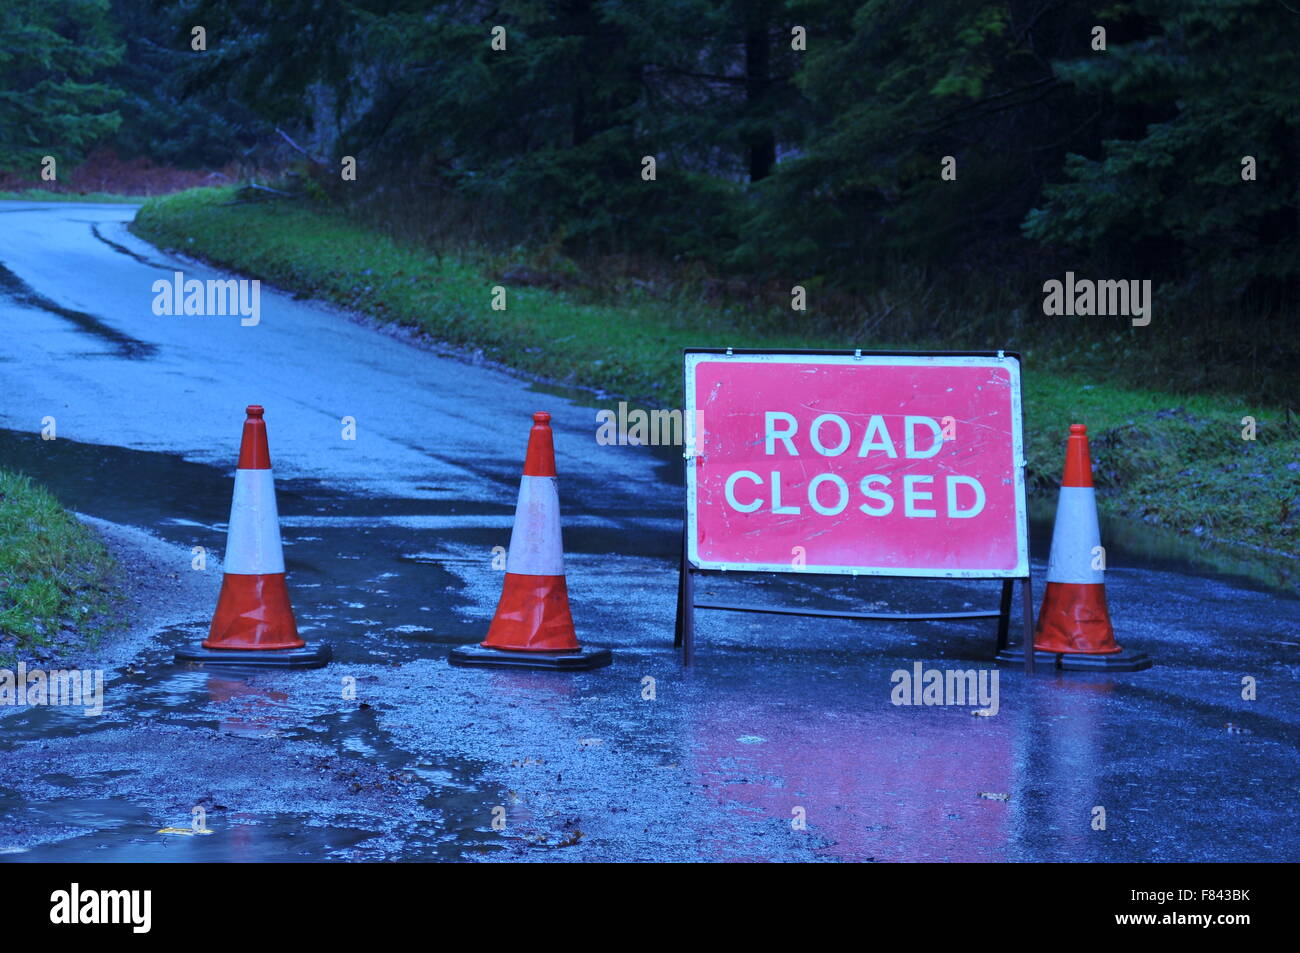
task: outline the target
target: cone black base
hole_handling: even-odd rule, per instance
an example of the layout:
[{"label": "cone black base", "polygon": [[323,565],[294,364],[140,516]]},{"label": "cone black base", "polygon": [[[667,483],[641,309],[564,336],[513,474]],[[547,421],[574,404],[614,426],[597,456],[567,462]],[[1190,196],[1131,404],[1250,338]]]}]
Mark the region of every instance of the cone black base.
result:
[{"label": "cone black base", "polygon": [[[1024,654],[1022,646],[1016,645],[1001,649],[996,655],[995,659],[998,664],[1019,665],[1024,665]],[[1052,668],[1056,667],[1058,656],[1054,653],[1035,651],[1035,664]]]},{"label": "cone black base", "polygon": [[480,644],[469,644],[452,649],[448,659],[451,664],[462,666],[546,669],[557,670],[591,670],[611,664],[612,656],[609,649],[584,645],[579,651],[566,653],[507,651],[484,647]]},{"label": "cone black base", "polygon": [[[1103,654],[1053,653],[1039,650],[1035,652],[1035,664],[1067,671],[1107,671],[1116,672],[1141,671],[1152,667],[1153,661],[1144,654],[1123,650],[1119,653]],[[1024,665],[1024,647],[1016,645],[997,652],[996,661],[1000,664]]]},{"label": "cone black base", "polygon": [[238,650],[208,649],[199,644],[188,646],[177,651],[175,657],[176,662],[196,663],[205,667],[255,667],[301,669],[322,668],[332,660],[332,650],[328,644],[312,643],[296,649],[264,650]]}]

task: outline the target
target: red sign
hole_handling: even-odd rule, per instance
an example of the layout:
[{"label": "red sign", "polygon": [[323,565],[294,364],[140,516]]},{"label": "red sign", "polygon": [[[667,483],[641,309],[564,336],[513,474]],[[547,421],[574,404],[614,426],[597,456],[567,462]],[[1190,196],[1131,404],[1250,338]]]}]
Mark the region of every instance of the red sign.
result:
[{"label": "red sign", "polygon": [[689,563],[698,569],[924,576],[1022,577],[1029,573],[1018,359],[1013,356],[687,352],[685,369]]}]

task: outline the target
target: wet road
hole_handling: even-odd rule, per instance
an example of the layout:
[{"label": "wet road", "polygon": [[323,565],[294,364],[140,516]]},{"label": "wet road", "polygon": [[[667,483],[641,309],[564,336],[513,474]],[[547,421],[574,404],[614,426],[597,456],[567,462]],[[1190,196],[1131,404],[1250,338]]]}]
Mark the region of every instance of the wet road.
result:
[{"label": "wet road", "polygon": [[[990,667],[993,623],[860,623],[701,612],[698,666],[685,673],[671,647],[682,490],[671,452],[596,444],[592,396],[560,395],[497,371],[436,355],[326,308],[263,289],[260,325],[241,328],[237,317],[154,316],[151,283],[178,270],[202,280],[217,273],[167,256],[127,233],[130,207],[0,203],[0,464],[31,472],[82,513],[146,529],[175,546],[175,572],[189,572],[192,545],[221,553],[243,406],[266,405],[291,593],[304,637],[329,639],[337,661],[324,671],[245,675],[184,671],[170,662],[173,648],[205,631],[212,605],[193,606],[108,675],[103,716],[51,708],[0,709],[0,849],[8,860],[443,858],[550,860],[1297,860],[1300,608],[1292,584],[1264,585],[1148,555],[1142,530],[1109,547],[1108,590],[1119,638],[1157,659],[1152,671],[1115,676],[1001,673],[998,714],[972,718],[971,706],[909,707],[890,703],[895,669]],[[481,639],[500,590],[492,549],[507,544],[530,413],[553,413],[571,596],[581,639],[615,648],[614,666],[582,675],[451,669],[446,648]],[[709,580],[702,595],[851,608],[867,603],[901,610],[996,605],[997,585],[874,580],[830,585],[801,580]],[[158,836],[160,826],[187,826],[195,804],[204,808],[212,836]],[[1037,535],[1032,552],[1040,592],[1047,539]],[[1258,699],[1242,700],[1242,677],[1257,679]],[[41,440],[42,419],[53,416],[59,439]],[[357,440],[342,440],[342,417],[355,417]]]}]

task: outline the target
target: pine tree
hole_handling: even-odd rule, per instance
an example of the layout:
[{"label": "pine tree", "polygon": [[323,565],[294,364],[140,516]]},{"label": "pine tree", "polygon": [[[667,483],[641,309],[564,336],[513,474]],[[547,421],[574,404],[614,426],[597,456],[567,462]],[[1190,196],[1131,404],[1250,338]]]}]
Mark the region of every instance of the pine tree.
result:
[{"label": "pine tree", "polygon": [[113,36],[108,0],[6,0],[0,6],[0,168],[37,174],[42,156],[51,155],[63,163],[82,158],[87,148],[116,129],[121,118],[111,108],[121,92],[96,78],[97,72],[119,61],[123,49]]},{"label": "pine tree", "polygon": [[[1300,9],[1274,0],[1133,0],[1130,13],[1143,17],[1146,28],[1129,42],[1111,43],[1107,51],[1058,63],[1055,71],[1063,80],[1119,110],[1141,110],[1147,121],[1106,142],[1096,155],[1070,154],[1061,181],[1046,188],[1045,201],[1028,216],[1024,230],[1032,237],[1129,262],[1134,267],[1167,270],[1209,269],[1239,288],[1247,278],[1283,279],[1300,277],[1300,116],[1295,109],[1300,92]],[[1254,158],[1256,180],[1243,180],[1243,158]]]}]

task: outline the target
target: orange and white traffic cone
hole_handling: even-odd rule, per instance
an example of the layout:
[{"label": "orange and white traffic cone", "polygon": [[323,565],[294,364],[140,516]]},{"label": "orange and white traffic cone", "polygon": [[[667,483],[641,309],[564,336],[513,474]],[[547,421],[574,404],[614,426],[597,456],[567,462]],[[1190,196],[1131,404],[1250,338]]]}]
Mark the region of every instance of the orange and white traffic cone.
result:
[{"label": "orange and white traffic cone", "polygon": [[[1104,552],[1101,545],[1086,426],[1073,423],[1068,440],[1064,474],[1058,502],[1048,566],[1046,588],[1035,632],[1035,659],[1068,670],[1138,671],[1153,665],[1147,656],[1126,650],[1116,643],[1107,605],[1104,578]],[[1001,661],[1023,661],[1023,647],[999,654]]]},{"label": "orange and white traffic cone", "polygon": [[333,655],[328,644],[307,645],[299,636],[288,595],[272,471],[262,406],[247,406],[228,529],[223,582],[208,637],[201,643],[176,652],[176,661],[246,666],[317,668],[326,665]]},{"label": "orange and white traffic cone", "polygon": [[611,663],[609,649],[581,646],[577,639],[569,605],[564,565],[552,430],[549,412],[534,413],[508,553],[502,594],[485,642],[453,648],[448,661],[460,665],[560,669],[594,669]]}]

